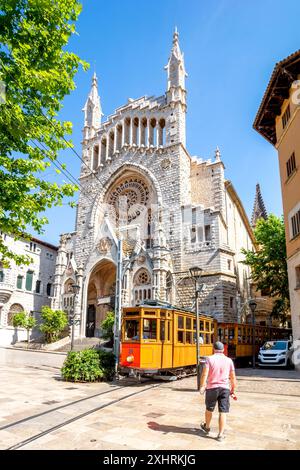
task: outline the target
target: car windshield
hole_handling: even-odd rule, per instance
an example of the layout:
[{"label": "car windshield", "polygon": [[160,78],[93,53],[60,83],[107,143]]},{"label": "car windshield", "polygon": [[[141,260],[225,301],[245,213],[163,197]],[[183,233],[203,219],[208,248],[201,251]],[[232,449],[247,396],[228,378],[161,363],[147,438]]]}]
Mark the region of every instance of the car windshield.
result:
[{"label": "car windshield", "polygon": [[264,350],[286,350],[287,348],[287,342],[283,341],[269,341],[264,344],[262,348]]}]

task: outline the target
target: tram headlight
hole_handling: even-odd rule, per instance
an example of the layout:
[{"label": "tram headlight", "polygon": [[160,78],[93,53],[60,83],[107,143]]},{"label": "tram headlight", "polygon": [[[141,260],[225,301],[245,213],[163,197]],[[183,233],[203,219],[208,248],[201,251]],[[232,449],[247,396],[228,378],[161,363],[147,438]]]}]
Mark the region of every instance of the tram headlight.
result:
[{"label": "tram headlight", "polygon": [[127,356],[126,360],[128,363],[132,363],[134,360],[134,356],[132,355],[128,355],[130,356]]}]

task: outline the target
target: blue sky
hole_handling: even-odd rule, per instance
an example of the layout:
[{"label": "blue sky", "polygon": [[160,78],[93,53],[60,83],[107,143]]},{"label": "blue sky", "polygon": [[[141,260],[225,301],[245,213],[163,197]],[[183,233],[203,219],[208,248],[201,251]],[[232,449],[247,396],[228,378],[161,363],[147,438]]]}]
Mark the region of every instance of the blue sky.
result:
[{"label": "blue sky", "polygon": [[[212,158],[218,144],[226,169],[226,177],[232,181],[243,203],[247,213],[251,218],[256,182],[260,183],[267,211],[281,216],[282,208],[277,152],[273,147],[251,128],[275,63],[300,48],[299,28],[300,6],[299,0],[155,0],[148,1],[144,0],[83,0],[83,10],[77,24],[77,35],[70,40],[69,48],[91,64],[89,72],[80,71],[76,77],[76,90],[65,98],[61,118],[73,122],[73,141],[77,152],[81,153],[81,134],[83,123],[83,115],[81,111],[90,88],[92,74],[95,67],[99,80],[99,90],[105,119],[116,108],[126,103],[128,98],[137,98],[144,95],[160,95],[165,92],[167,81],[164,69],[170,52],[174,27],[178,27],[181,48],[184,52],[188,77],[186,83],[188,95],[187,128],[187,148],[191,155],[197,155],[203,158]],[[75,210],[66,206],[47,211],[49,222],[40,238],[58,244],[60,233],[74,230]],[[79,177],[80,160],[70,151],[66,151],[61,157],[73,175]],[[63,180],[64,176],[58,176],[57,181]]]}]

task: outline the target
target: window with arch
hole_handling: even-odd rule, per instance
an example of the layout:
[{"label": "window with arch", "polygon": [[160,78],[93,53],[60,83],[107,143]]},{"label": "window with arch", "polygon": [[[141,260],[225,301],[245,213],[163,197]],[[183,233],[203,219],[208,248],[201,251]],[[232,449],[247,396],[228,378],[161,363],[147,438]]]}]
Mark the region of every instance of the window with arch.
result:
[{"label": "window with arch", "polygon": [[106,161],[107,142],[107,141],[106,137],[103,137],[101,141],[101,164],[104,165]]},{"label": "window with arch", "polygon": [[95,145],[93,149],[93,156],[92,169],[95,170],[98,168],[99,164],[99,145]]},{"label": "window with arch", "polygon": [[160,119],[159,123],[158,134],[158,145],[160,146],[164,146],[165,142],[165,119]]},{"label": "window with arch", "polygon": [[23,312],[24,310],[23,306],[20,304],[14,303],[16,304],[12,304],[9,310],[7,317],[7,325],[9,326],[13,326],[13,318],[15,314]]},{"label": "window with arch", "polygon": [[152,297],[152,283],[150,274],[147,269],[143,268],[142,268],[135,274],[134,279],[134,301],[137,303],[142,303],[142,301],[146,300],[150,300]]}]

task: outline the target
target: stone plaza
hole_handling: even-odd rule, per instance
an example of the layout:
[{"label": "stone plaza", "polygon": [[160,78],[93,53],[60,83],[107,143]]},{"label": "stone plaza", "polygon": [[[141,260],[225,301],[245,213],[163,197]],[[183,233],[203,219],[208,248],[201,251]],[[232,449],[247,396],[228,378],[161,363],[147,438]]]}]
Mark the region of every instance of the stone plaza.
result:
[{"label": "stone plaza", "polygon": [[[226,439],[220,443],[215,440],[217,433],[217,415],[213,420],[211,437],[204,437],[198,428],[204,412],[204,399],[196,390],[196,378],[192,377],[172,382],[132,382],[125,381],[93,383],[70,383],[61,380],[60,366],[64,358],[64,354],[27,352],[1,348],[0,363],[2,382],[0,402],[6,405],[1,407],[0,426],[0,449],[42,449],[135,450],[206,450],[229,449],[294,450],[300,448],[300,372],[271,369],[265,370],[237,369],[238,383],[237,394],[238,400],[231,403]],[[34,388],[31,380],[34,373]]]}]

